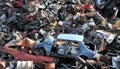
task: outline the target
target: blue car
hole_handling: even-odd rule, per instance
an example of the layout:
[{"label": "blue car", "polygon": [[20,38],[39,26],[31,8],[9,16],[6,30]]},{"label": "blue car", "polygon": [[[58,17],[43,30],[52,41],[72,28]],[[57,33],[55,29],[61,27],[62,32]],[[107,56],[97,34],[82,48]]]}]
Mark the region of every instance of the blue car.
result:
[{"label": "blue car", "polygon": [[50,37],[47,37],[47,41],[46,39],[45,41],[40,43],[36,43],[35,50],[36,48],[36,50],[39,54],[40,55],[44,55],[55,56],[59,57],[57,56],[61,57],[65,57],[74,58],[77,56],[78,56],[91,59],[93,58],[95,54],[94,51],[93,51],[88,48],[87,47],[84,43],[83,40],[84,39],[83,35],[71,34],[61,34],[57,36],[57,40],[55,41],[54,42],[54,38]]}]

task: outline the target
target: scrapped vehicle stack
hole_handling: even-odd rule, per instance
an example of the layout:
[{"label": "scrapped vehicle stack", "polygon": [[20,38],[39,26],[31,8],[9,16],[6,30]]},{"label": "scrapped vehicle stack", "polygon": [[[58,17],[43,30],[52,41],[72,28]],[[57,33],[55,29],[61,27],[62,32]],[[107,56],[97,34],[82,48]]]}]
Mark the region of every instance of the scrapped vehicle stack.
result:
[{"label": "scrapped vehicle stack", "polygon": [[120,69],[120,14],[120,1],[118,0],[0,0],[0,69],[54,69]]}]

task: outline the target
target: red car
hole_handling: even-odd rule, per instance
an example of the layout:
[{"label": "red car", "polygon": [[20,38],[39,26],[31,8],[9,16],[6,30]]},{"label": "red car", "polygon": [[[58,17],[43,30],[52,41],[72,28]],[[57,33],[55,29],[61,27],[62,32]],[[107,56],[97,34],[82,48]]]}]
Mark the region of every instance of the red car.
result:
[{"label": "red car", "polygon": [[43,56],[41,56],[37,55],[37,51],[36,53],[34,49],[35,43],[36,42],[28,38],[25,38],[19,41],[14,41],[16,40],[11,41],[4,45],[3,49],[2,50],[3,52],[9,54],[13,56],[15,60],[26,61],[33,61],[33,62],[38,64],[42,64],[45,62],[49,63],[54,62],[55,62],[55,59],[51,57]]}]

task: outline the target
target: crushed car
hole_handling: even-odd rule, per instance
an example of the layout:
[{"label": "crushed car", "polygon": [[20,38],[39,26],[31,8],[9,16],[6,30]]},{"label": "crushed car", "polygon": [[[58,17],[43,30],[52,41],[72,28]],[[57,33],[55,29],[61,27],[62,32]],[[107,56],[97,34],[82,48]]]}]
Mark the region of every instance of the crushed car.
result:
[{"label": "crushed car", "polygon": [[91,59],[93,58],[95,54],[94,51],[91,50],[87,48],[88,47],[84,44],[83,39],[84,39],[83,35],[69,34],[60,34],[59,36],[58,34],[56,41],[53,42],[55,43],[51,43],[47,41],[46,41],[39,43],[35,46],[36,51],[41,55],[48,55],[56,57],[61,57],[76,58],[74,57],[78,56]]},{"label": "crushed car", "polygon": [[11,58],[12,58],[16,60],[23,61],[33,61],[35,63],[42,65],[47,62],[48,63],[56,62],[55,61],[55,59],[51,57],[43,56],[38,55],[35,51],[34,48],[35,44],[34,46],[35,43],[36,42],[28,38],[25,38],[19,41],[13,40],[9,42],[3,46],[2,51],[3,53],[11,55],[10,59]]}]

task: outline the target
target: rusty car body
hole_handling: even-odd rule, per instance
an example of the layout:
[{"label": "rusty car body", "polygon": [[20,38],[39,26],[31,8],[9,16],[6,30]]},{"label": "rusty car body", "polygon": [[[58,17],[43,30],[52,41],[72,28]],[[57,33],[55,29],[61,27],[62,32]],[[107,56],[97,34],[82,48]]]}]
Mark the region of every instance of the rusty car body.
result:
[{"label": "rusty car body", "polygon": [[55,59],[51,57],[44,56],[40,56],[36,53],[34,49],[33,49],[35,45],[34,46],[35,43],[36,42],[28,38],[25,38],[19,41],[13,40],[4,45],[2,49],[2,53],[3,51],[4,53],[12,55],[15,60],[22,61],[33,61],[33,62],[38,64],[42,64],[46,62],[49,62],[47,63],[51,62],[55,62]]}]

